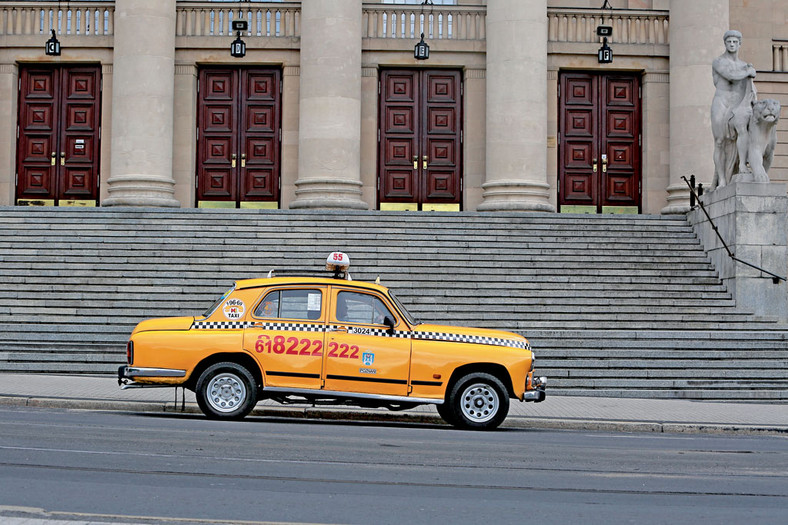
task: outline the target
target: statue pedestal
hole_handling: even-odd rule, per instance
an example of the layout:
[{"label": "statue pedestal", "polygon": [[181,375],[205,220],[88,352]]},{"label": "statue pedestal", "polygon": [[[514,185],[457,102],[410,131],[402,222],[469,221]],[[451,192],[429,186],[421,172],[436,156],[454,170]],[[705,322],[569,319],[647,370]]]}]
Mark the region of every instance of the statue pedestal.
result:
[{"label": "statue pedestal", "polygon": [[[785,277],[788,270],[788,198],[785,184],[774,184],[736,182],[705,194],[701,200],[729,248],[737,258],[781,276]],[[736,301],[737,309],[752,312],[761,317],[777,318],[782,321],[788,321],[788,287],[784,280],[775,285],[770,276],[730,258],[702,210],[697,208],[688,213],[688,218],[725,285]]]}]

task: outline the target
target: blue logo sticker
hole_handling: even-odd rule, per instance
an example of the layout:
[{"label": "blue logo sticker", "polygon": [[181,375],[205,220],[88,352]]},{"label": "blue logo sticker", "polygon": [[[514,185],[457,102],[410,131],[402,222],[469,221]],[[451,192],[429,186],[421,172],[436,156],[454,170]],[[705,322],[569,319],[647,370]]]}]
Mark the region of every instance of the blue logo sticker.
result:
[{"label": "blue logo sticker", "polygon": [[373,363],[375,358],[374,353],[363,353],[362,356],[362,363],[366,366],[371,366]]}]

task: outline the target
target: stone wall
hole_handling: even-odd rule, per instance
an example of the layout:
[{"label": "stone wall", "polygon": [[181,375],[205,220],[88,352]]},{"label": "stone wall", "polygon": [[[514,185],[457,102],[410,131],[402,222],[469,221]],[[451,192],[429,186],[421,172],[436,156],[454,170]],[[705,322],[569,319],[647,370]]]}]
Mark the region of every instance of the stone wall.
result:
[{"label": "stone wall", "polygon": [[729,256],[728,249],[738,259],[785,278],[788,270],[788,237],[785,232],[788,227],[788,198],[785,184],[734,183],[702,195],[701,201],[725,243],[728,250],[715,232],[712,224],[700,208],[696,208],[688,214],[688,219],[693,226],[723,282],[736,301],[737,308],[764,317],[774,317],[783,322],[788,321],[788,287],[785,280],[775,281],[772,277]]}]

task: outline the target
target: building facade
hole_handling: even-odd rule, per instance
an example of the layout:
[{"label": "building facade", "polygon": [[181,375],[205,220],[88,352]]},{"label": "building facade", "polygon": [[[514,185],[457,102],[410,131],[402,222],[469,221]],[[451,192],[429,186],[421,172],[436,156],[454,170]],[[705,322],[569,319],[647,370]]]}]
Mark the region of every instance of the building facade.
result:
[{"label": "building facade", "polygon": [[[744,34],[740,57],[756,66],[758,96],[788,102],[788,6],[781,0],[463,0],[435,2],[320,0],[293,2],[235,2],[136,0],[66,2],[7,0],[0,4],[0,205],[214,207],[303,209],[310,208],[472,211],[553,211],[583,213],[686,213],[690,203],[683,176],[695,175],[700,182],[712,182],[713,146],[709,117],[712,96],[711,61],[723,52],[722,33],[733,27]],[[774,182],[788,182],[788,121],[779,123],[777,154],[770,175]],[[611,26],[612,62],[600,62],[598,26]],[[430,56],[417,60],[413,49],[423,36]]]}]

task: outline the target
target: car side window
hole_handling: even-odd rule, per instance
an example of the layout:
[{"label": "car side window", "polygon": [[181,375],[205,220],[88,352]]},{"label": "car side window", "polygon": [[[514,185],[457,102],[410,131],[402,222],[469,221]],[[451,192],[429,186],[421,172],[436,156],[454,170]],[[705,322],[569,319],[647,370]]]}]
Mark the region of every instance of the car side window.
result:
[{"label": "car side window", "polygon": [[253,316],[257,318],[271,319],[280,318],[286,319],[315,320],[319,319],[322,311],[322,291],[313,289],[299,290],[287,289],[285,290],[276,290],[268,293],[255,309]]},{"label": "car side window", "polygon": [[379,298],[369,294],[342,291],[337,295],[336,314],[336,319],[341,322],[384,325],[384,317],[388,316],[394,319],[394,317],[384,303]]}]

